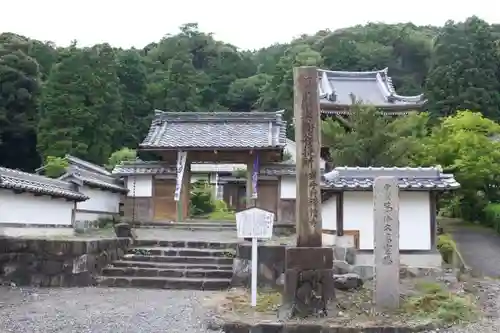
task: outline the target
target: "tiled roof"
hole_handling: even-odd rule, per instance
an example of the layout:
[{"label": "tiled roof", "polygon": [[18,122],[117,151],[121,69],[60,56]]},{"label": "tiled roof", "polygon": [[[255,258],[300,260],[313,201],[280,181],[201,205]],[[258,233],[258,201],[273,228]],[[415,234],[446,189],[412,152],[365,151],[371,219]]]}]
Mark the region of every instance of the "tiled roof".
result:
[{"label": "tiled roof", "polygon": [[[159,174],[171,174],[176,172],[176,166],[164,164],[162,162],[150,161],[140,161],[136,162],[124,162],[118,165],[113,169],[112,173],[117,176],[124,176],[138,174],[150,175]],[[192,163],[191,168],[192,172],[203,173],[218,172],[232,172],[238,170],[246,170],[246,165],[242,164],[224,164]],[[285,162],[282,163],[275,163],[262,165],[260,169],[260,174],[271,176],[286,175],[295,175],[295,165]]]},{"label": "tiled roof", "polygon": [[319,70],[319,82],[320,100],[323,113],[349,113],[345,110],[334,110],[337,108],[351,105],[354,98],[364,104],[369,104],[382,109],[389,113],[397,114],[406,111],[419,109],[425,102],[423,94],[412,96],[403,96],[397,94],[393,85],[391,77],[388,76],[388,68],[380,70],[367,72],[357,72],[339,71]]},{"label": "tiled roof", "polygon": [[322,181],[322,188],[328,190],[344,191],[355,190],[371,190],[376,177],[383,176],[388,176],[397,177],[400,190],[415,191],[421,190],[426,191],[431,191],[435,190],[442,191],[459,189],[460,185],[451,174],[443,174],[441,168],[437,167],[421,168],[398,168],[394,167],[384,168],[367,167],[369,168],[353,167],[337,167],[331,172],[324,175]]},{"label": "tiled roof", "polygon": [[81,169],[86,169],[93,172],[96,172],[103,175],[110,176],[111,176],[111,173],[103,167],[87,161],[81,159],[71,155],[67,154],[65,157],[68,161],[70,165],[74,165],[79,167]]},{"label": "tiled roof", "polygon": [[69,181],[73,180],[74,181],[88,185],[88,186],[100,188],[106,190],[114,191],[123,193],[127,193],[128,189],[117,179],[110,174],[110,176],[94,172],[74,166],[70,166],[69,171],[58,179]]},{"label": "tiled roof", "polygon": [[19,171],[6,168],[0,167],[0,188],[21,191],[50,196],[64,198],[77,201],[83,201],[88,199],[88,197],[71,189],[70,183],[56,179],[52,179],[42,176]]},{"label": "tiled roof", "polygon": [[284,148],[286,141],[286,122],[282,119],[283,111],[271,112],[171,112],[155,111],[156,115],[151,124],[148,135],[140,145],[142,149],[184,149],[207,148]]},{"label": "tiled roof", "polygon": [[[103,167],[68,154],[67,153],[63,159],[67,161],[70,167],[71,166],[75,166],[81,169],[84,169],[92,172],[97,173],[104,175],[111,176],[111,173]],[[47,166],[43,165],[35,170],[36,173],[42,173],[46,167]]]}]

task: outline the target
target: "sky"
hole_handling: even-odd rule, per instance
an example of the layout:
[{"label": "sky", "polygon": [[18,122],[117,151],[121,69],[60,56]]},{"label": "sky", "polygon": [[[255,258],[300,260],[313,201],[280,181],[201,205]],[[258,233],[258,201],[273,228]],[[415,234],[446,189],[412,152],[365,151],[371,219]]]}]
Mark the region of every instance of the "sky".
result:
[{"label": "sky", "polygon": [[224,0],[86,0],[25,0],[23,1],[3,1],[1,7],[0,32],[12,32],[44,41],[51,41],[60,46],[66,46],[73,40],[77,40],[79,45],[84,46],[107,42],[114,46],[128,48],[132,46],[141,48],[150,43],[159,40],[167,34],[176,34],[179,26],[186,23],[197,22],[201,31],[214,33],[216,38],[232,44],[243,49],[255,49],[279,42],[287,42],[304,33],[311,34],[323,29],[333,30],[370,22],[381,22],[388,23],[411,22],[418,25],[441,25],[450,19],[459,21],[475,14],[490,23],[500,23],[500,1],[490,0],[461,1],[451,0],[420,0],[416,1],[390,0],[346,0],[342,1],[324,0],[291,1],[277,0],[254,0],[250,1]]}]

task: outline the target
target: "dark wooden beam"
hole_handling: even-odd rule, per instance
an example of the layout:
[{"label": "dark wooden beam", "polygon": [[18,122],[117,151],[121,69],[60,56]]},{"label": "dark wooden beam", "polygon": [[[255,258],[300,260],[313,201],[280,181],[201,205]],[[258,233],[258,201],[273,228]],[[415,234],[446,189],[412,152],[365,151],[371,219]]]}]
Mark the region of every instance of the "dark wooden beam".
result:
[{"label": "dark wooden beam", "polygon": [[437,243],[437,223],[436,219],[437,211],[437,193],[433,191],[429,192],[430,212],[430,233],[431,245],[431,249],[436,249]]},{"label": "dark wooden beam", "polygon": [[343,236],[344,234],[344,223],[343,219],[344,215],[343,213],[344,203],[344,194],[343,192],[339,192],[338,194],[337,192],[336,203],[336,225],[337,235],[339,236]]}]

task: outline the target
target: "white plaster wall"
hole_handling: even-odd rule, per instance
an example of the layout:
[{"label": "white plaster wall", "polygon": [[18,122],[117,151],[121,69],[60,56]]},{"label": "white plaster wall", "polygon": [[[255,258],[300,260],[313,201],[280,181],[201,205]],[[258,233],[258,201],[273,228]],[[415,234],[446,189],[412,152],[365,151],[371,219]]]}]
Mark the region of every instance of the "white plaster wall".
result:
[{"label": "white plaster wall", "polygon": [[89,199],[85,201],[77,203],[77,210],[86,210],[103,212],[112,213],[119,213],[119,205],[121,198],[121,194],[88,187],[87,186],[83,186],[79,188],[79,192],[89,197]]},{"label": "white plaster wall", "polygon": [[283,199],[295,199],[296,197],[296,180],[295,176],[283,176],[281,177],[280,186],[280,198]]},{"label": "white plaster wall", "polygon": [[127,177],[127,187],[129,190],[127,196],[132,197],[134,196],[134,180],[135,182],[135,197],[152,197],[153,189],[153,175],[140,175],[138,176],[131,176]]},{"label": "white plaster wall", "polygon": [[[430,227],[430,207],[429,192],[400,192],[400,249],[407,250],[431,250]],[[360,249],[373,250],[373,232],[374,228],[373,221],[373,196],[372,192],[344,192],[344,205],[343,210],[344,226],[344,230],[359,230],[360,234],[360,238],[359,243]],[[323,228],[331,230],[336,230],[336,197],[333,197],[322,204],[322,210]],[[324,236],[325,241],[331,241],[328,237]]]},{"label": "white plaster wall", "polygon": [[65,225],[71,225],[72,213],[74,206],[74,202],[63,199],[54,199],[48,196],[34,196],[28,193],[16,194],[12,191],[6,190],[0,190],[0,223],[44,224]]}]

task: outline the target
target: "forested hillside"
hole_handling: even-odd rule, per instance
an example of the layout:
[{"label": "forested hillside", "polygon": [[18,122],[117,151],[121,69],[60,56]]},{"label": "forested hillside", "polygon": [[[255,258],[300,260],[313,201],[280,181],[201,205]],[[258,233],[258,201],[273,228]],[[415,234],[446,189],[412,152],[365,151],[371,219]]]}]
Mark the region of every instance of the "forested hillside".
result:
[{"label": "forested hillside", "polygon": [[487,118],[500,119],[499,26],[492,26],[474,17],[463,23],[450,22],[444,27],[423,27],[410,24],[371,24],[332,31],[319,31],[314,35],[304,35],[289,44],[278,44],[256,51],[240,50],[199,30],[196,24],[184,24],[178,33],[153,42],[143,49],[118,49],[106,43],[84,48],[75,43],[65,49],[48,42],[35,40],[11,33],[0,34],[0,165],[31,171],[49,156],[64,156],[66,152],[100,164],[105,164],[111,153],[123,147],[135,148],[146,132],[153,109],[177,111],[237,111],[286,109],[289,119],[292,105],[292,67],[299,65],[315,65],[327,69],[361,71],[387,67],[399,94],[416,94],[426,91],[430,114],[449,115],[461,108],[482,112]]}]

